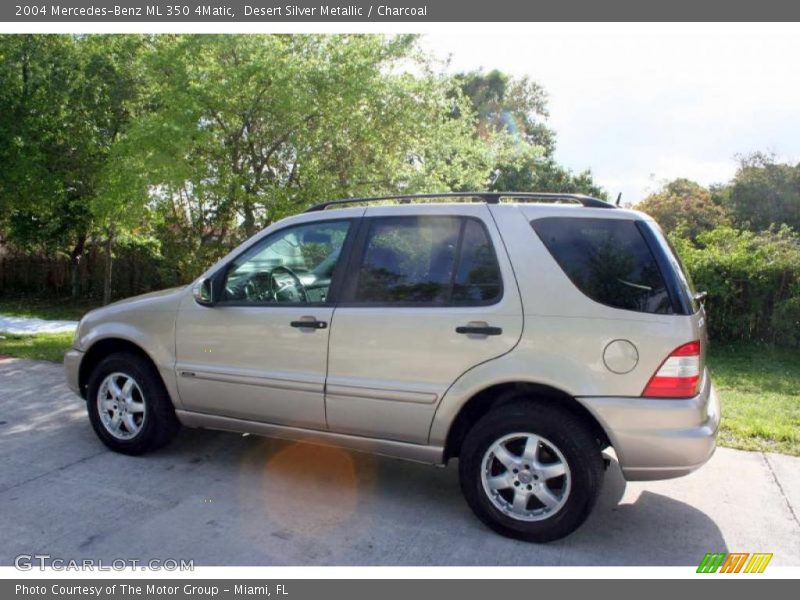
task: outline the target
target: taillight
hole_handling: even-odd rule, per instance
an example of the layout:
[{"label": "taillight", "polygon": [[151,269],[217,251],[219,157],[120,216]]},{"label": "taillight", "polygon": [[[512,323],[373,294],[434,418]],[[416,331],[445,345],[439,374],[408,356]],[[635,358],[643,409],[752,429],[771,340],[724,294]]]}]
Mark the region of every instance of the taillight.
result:
[{"label": "taillight", "polygon": [[701,376],[701,346],[700,341],[694,341],[683,345],[674,350],[660,366],[647,385],[642,393],[642,397],[679,398],[688,398],[697,395]]}]

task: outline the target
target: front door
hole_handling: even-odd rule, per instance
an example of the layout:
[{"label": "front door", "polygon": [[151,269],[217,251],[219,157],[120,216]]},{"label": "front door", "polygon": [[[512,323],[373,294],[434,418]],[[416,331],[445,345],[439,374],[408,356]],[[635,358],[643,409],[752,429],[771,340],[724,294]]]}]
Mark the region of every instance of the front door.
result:
[{"label": "front door", "polygon": [[333,218],[284,227],[257,242],[224,267],[224,272],[213,278],[222,284],[221,298],[212,307],[200,306],[190,297],[183,302],[178,316],[176,336],[177,373],[180,396],[186,410],[286,425],[325,429],[324,389],[332,309],[330,294],[339,258],[350,230],[354,228],[352,220]]},{"label": "front door", "polygon": [[362,221],[331,332],[326,399],[328,426],[333,431],[426,444],[434,412],[449,386],[469,368],[512,350],[522,333],[522,308],[513,273],[497,229],[485,204],[462,205],[394,209],[368,207]]}]

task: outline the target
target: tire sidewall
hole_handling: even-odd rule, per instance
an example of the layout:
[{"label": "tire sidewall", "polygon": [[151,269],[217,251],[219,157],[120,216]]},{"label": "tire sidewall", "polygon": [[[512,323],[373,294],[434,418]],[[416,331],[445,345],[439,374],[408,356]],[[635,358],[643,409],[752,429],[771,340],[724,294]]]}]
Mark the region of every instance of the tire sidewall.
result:
[{"label": "tire sidewall", "polygon": [[[593,440],[584,431],[581,425],[563,418],[570,415],[556,414],[551,411],[525,407],[491,413],[471,430],[465,441],[460,462],[461,487],[468,502],[479,518],[493,529],[506,536],[531,541],[551,541],[569,534],[585,520],[594,505],[599,487],[598,464],[602,464],[599,448],[593,447]],[[515,433],[529,433],[541,436],[557,447],[564,457],[569,468],[571,479],[568,500],[553,516],[537,521],[526,521],[515,519],[495,507],[484,489],[481,477],[483,459],[490,446],[502,437]],[[583,436],[575,436],[575,432],[583,432]]]}]

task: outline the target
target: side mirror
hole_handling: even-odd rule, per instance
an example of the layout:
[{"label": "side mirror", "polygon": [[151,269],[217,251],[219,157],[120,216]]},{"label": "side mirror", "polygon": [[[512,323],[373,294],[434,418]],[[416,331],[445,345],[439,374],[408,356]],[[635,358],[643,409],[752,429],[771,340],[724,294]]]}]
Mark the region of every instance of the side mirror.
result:
[{"label": "side mirror", "polygon": [[195,300],[199,305],[210,307],[214,305],[213,288],[213,282],[211,278],[207,278],[202,280],[195,284],[192,291]]}]

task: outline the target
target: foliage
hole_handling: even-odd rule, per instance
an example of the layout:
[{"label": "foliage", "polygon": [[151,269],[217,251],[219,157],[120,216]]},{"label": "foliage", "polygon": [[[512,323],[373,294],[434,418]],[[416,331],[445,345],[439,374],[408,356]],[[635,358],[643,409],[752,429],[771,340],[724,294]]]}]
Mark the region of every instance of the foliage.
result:
[{"label": "foliage", "polygon": [[729,195],[730,210],[738,227],[756,231],[763,230],[774,224],[786,223],[796,231],[800,231],[800,164],[795,165],[778,163],[773,155],[757,152],[740,158],[740,166],[730,186]]},{"label": "foliage", "polygon": [[543,87],[525,77],[516,79],[497,70],[493,70],[487,73],[477,71],[456,75],[455,82],[467,98],[478,120],[478,136],[490,136],[496,131],[508,131],[516,143],[522,143],[542,148],[544,156],[551,157],[555,150],[555,132],[545,124],[549,114],[547,106],[547,94]]},{"label": "foliage", "polygon": [[662,189],[650,195],[634,208],[651,215],[668,234],[679,230],[691,240],[695,240],[699,234],[730,223],[729,218],[724,207],[715,202],[711,191],[688,179],[679,178],[665,184]]},{"label": "foliage", "polygon": [[767,341],[785,344],[798,344],[797,327],[790,326],[798,319],[797,307],[800,296],[800,237],[785,225],[759,233],[739,230],[724,226],[698,234],[696,244],[676,231],[670,236],[698,289],[707,291],[708,322],[712,339],[722,341],[740,340],[751,341]]},{"label": "foliage", "polygon": [[497,166],[497,177],[490,189],[497,191],[529,191],[572,193],[581,193],[602,199],[608,199],[607,191],[594,182],[592,172],[588,170],[575,173],[571,170],[560,165],[553,159],[549,158],[540,159],[535,156],[509,164]]},{"label": "foliage", "polygon": [[460,74],[456,78],[456,82],[469,101],[477,119],[477,134],[479,138],[491,138],[499,133],[505,134],[500,138],[504,145],[496,155],[492,181],[489,189],[495,191],[531,191],[577,193],[584,193],[606,199],[606,192],[593,181],[591,172],[587,170],[576,174],[556,162],[554,158],[556,133],[545,123],[549,115],[547,105],[547,94],[541,86],[525,77],[516,79],[496,70],[485,73],[480,71]]},{"label": "foliage", "polygon": [[0,223],[8,240],[20,249],[52,255],[61,253],[71,256],[74,296],[80,291],[76,276],[89,236],[96,231],[98,224],[107,228],[112,220],[118,229],[125,221],[124,217],[135,214],[131,206],[110,208],[110,196],[102,189],[109,170],[109,158],[114,145],[135,113],[132,107],[141,90],[135,68],[138,56],[148,44],[142,36],[24,36],[0,36],[0,160],[4,165],[4,176],[0,182]]},{"label": "foliage", "polygon": [[784,349],[758,344],[731,344],[723,345],[712,343],[708,355],[709,368],[721,398],[723,416],[720,432],[719,443],[724,446],[755,451],[779,452],[800,456],[800,399],[797,383],[800,379],[800,352],[796,349]]},{"label": "foliage", "polygon": [[713,340],[767,341],[788,346],[800,347],[800,239],[795,228],[800,214],[800,167],[776,163],[773,156],[759,152],[741,159],[739,168],[732,182],[707,189],[686,179],[674,180],[636,206],[656,219],[670,236],[698,289],[708,291],[709,327]]},{"label": "foliage", "polygon": [[[290,36],[222,36],[175,36],[158,39],[158,51],[151,55],[149,88],[155,108],[138,123],[122,145],[130,174],[127,189],[148,195],[159,216],[155,224],[164,251],[185,274],[191,274],[257,230],[320,199],[408,191],[484,188],[491,172],[493,156],[501,146],[499,133],[477,141],[472,113],[460,94],[453,94],[450,81],[429,71],[412,37],[294,35]],[[416,76],[400,69],[401,62],[417,63],[419,72]],[[457,108],[461,117],[451,118]]]},{"label": "foliage", "polygon": [[40,246],[51,252],[71,244],[87,230],[90,217],[83,202],[96,177],[96,163],[92,160],[94,141],[91,119],[76,107],[81,97],[89,93],[87,82],[75,76],[82,63],[74,40],[68,37],[23,35],[19,36],[0,36],[0,160],[3,165],[3,176],[0,180],[0,213],[7,236],[19,246],[28,249]]},{"label": "foliage", "polygon": [[771,323],[772,330],[776,333],[775,338],[780,342],[789,346],[800,347],[800,294],[789,298],[778,301],[775,306],[771,318]]}]

